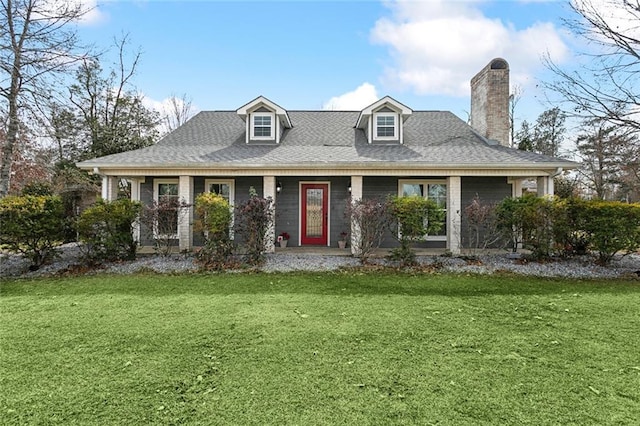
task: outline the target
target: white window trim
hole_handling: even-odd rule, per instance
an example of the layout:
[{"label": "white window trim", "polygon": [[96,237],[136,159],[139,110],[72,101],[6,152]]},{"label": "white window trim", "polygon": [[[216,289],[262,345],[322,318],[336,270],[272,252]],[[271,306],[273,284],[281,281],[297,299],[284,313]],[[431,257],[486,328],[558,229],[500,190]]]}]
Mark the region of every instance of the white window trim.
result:
[{"label": "white window trim", "polygon": [[[373,140],[399,140],[399,114],[390,112],[380,112],[373,114],[372,126],[372,130]],[[394,117],[394,127],[393,125],[394,132],[394,136],[378,136],[378,126],[377,121],[378,117]]]},{"label": "white window trim", "polygon": [[[442,184],[448,186],[447,180],[437,179],[398,179],[398,196],[401,197],[403,196],[403,184],[420,184],[424,185],[425,192],[423,197],[428,199],[428,184]],[[427,241],[447,241],[447,236],[450,231],[447,226],[446,231],[448,232],[444,235],[436,235],[438,236],[429,235],[424,239]],[[449,202],[447,199],[447,207],[445,210],[445,217],[444,222],[447,223],[449,212],[448,205],[449,207]]]},{"label": "white window trim", "polygon": [[[154,187],[154,200],[157,204],[159,201],[159,185],[164,184],[175,184],[178,188],[178,197],[180,197],[179,190],[179,179],[154,179],[153,183]],[[177,231],[175,234],[167,235],[161,235],[157,233],[157,225],[158,224],[154,223],[153,228],[153,232],[154,238],[173,239],[178,239],[179,236]],[[176,230],[178,230],[179,220],[179,211],[176,226]]]},{"label": "white window trim", "polygon": [[235,217],[234,213],[235,197],[235,179],[205,179],[205,193],[210,193],[210,184],[225,184],[229,185],[229,202],[231,214],[231,223],[230,225],[229,236],[232,241],[234,238],[234,231]]},{"label": "white window trim", "polygon": [[[274,113],[255,112],[250,114],[251,115],[250,124],[250,132],[252,140],[276,140],[276,118]],[[255,136],[255,117],[271,117],[270,136]]]}]

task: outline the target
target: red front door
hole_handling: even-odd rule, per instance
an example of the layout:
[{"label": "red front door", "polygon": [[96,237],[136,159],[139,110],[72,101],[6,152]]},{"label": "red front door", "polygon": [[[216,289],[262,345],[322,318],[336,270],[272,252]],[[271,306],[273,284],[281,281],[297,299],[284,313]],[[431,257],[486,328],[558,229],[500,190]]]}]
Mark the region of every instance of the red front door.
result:
[{"label": "red front door", "polygon": [[302,203],[301,214],[301,241],[302,245],[328,245],[328,196],[329,188],[328,184],[301,184],[301,199]]}]

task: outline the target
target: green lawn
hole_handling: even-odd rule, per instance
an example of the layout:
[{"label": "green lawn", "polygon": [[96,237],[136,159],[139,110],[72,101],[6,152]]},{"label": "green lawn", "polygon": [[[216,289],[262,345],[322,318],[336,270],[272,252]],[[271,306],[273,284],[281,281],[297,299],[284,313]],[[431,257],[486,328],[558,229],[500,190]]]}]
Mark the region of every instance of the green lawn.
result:
[{"label": "green lawn", "polygon": [[637,424],[640,414],[640,283],[636,281],[570,281],[501,276],[424,275],[350,272],[346,273],[104,276],[0,282],[0,424],[135,424],[301,424],[429,424],[466,425],[489,424],[573,424],[588,425]]}]

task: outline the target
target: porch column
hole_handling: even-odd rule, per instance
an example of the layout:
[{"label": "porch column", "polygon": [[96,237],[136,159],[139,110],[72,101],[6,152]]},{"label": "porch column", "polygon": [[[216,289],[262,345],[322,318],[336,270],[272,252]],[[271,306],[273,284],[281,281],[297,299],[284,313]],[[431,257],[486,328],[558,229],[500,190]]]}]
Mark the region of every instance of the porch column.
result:
[{"label": "porch column", "polygon": [[272,220],[269,226],[267,233],[265,237],[265,253],[275,253],[275,212],[276,190],[276,180],[275,176],[263,176],[263,197],[267,198],[271,197],[274,202],[272,205]]},{"label": "porch column", "polygon": [[113,201],[117,199],[118,191],[118,177],[114,176],[103,176],[102,179],[101,196],[103,200],[108,201]]},{"label": "porch column", "polygon": [[[143,180],[137,179],[130,179],[131,185],[131,201],[140,202],[140,186]],[[133,226],[133,236],[134,240],[139,244],[141,240],[140,218],[138,218]]]},{"label": "porch column", "polygon": [[461,176],[451,176],[447,178],[447,247],[450,252],[456,255],[460,253],[462,232],[461,227]]},{"label": "porch column", "polygon": [[554,184],[553,177],[547,176],[541,176],[537,178],[537,194],[539,197],[548,196],[554,196]]},{"label": "porch column", "polygon": [[192,249],[193,245],[193,213],[194,193],[194,183],[192,176],[179,176],[178,193],[180,201],[185,203],[189,206],[185,209],[180,209],[178,213],[178,231],[179,247],[180,251],[184,251]]},{"label": "porch column", "polygon": [[512,178],[510,184],[511,182],[512,188],[512,197],[514,198],[522,196],[522,179],[520,178]]},{"label": "porch column", "polygon": [[[363,192],[363,176],[351,176],[351,202],[363,199],[362,198]],[[357,224],[351,223],[350,238],[350,242],[351,252],[354,256],[360,254],[360,229]]]}]

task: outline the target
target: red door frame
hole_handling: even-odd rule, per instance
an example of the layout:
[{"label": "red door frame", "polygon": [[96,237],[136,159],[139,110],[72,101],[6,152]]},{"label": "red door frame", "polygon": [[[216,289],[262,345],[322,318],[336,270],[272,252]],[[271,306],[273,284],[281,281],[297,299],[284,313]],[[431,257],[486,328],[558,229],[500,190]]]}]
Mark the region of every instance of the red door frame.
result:
[{"label": "red door frame", "polygon": [[[329,207],[329,183],[301,183],[301,210],[300,208],[301,224],[301,245],[328,245],[329,241],[328,239]],[[306,234],[306,222],[307,216],[306,212],[307,202],[307,189],[323,189],[322,206],[322,235],[319,237],[308,237]]]}]

